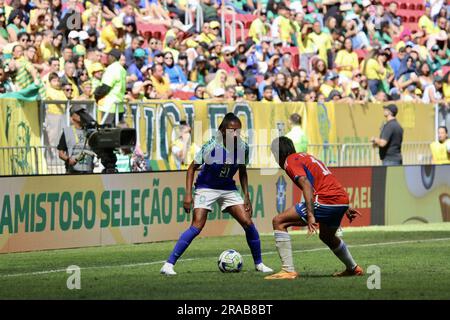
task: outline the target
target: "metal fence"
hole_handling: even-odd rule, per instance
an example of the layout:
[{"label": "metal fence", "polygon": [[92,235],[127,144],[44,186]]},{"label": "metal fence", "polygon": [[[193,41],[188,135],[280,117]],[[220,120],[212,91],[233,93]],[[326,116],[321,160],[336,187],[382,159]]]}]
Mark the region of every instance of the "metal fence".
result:
[{"label": "metal fence", "polygon": [[[0,147],[0,175],[8,176],[13,175],[65,174],[65,164],[58,156],[58,150],[53,146],[32,146],[28,147]],[[377,166],[381,165],[378,153],[378,148],[374,148],[371,143],[357,143],[353,144],[338,144],[316,145],[308,145],[308,152],[314,155],[320,159],[327,165],[332,167],[353,166]],[[407,142],[402,145],[403,164],[408,165],[424,165],[432,163],[431,151],[429,146],[430,142]],[[251,147],[254,157],[271,157],[270,150],[268,145],[256,145]],[[250,164],[250,168],[276,168],[276,163],[267,161],[263,162],[253,159]],[[262,167],[260,163],[266,163]]]},{"label": "metal fence", "polygon": [[[308,147],[308,152],[316,156],[329,166],[376,166],[381,165],[381,161],[379,157],[379,149],[373,147],[371,143],[349,143],[347,144],[310,145]],[[403,164],[408,165],[415,165],[432,164],[432,159],[430,145],[431,142],[407,142],[402,144],[402,150]]]}]

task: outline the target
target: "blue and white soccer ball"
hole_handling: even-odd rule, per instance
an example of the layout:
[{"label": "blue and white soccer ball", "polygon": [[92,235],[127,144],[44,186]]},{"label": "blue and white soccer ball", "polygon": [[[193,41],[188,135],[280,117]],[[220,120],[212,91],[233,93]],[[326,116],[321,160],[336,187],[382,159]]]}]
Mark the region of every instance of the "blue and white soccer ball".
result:
[{"label": "blue and white soccer ball", "polygon": [[238,251],[232,249],[228,249],[221,253],[218,260],[218,266],[221,272],[227,273],[234,272],[240,272],[242,269],[243,263],[243,259],[239,252],[236,252]]}]

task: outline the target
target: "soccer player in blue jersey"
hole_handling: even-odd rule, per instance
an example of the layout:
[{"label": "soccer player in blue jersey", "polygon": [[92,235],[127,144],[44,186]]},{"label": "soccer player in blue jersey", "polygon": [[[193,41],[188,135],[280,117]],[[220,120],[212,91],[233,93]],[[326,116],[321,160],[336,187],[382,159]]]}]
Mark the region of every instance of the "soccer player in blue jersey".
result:
[{"label": "soccer player in blue jersey", "polygon": [[[251,251],[255,265],[255,269],[260,272],[272,272],[273,270],[262,263],[261,248],[259,234],[251,219],[252,209],[248,191],[248,178],[246,168],[249,159],[249,149],[247,144],[240,139],[241,122],[239,118],[232,113],[228,113],[224,118],[215,137],[208,141],[202,148],[188,168],[186,179],[186,192],[184,200],[184,210],[189,214],[192,203],[195,203],[191,225],[180,237],[168,259],[159,272],[165,275],[175,275],[174,266],[176,262],[188,247],[194,238],[199,235],[207,220],[207,215],[212,209],[213,203],[218,202],[222,211],[226,211],[237,220],[244,229],[247,241]],[[244,194],[244,200],[237,190],[233,177],[238,170],[242,190]],[[195,171],[202,167],[195,184],[194,200],[192,196],[192,187]]]}]

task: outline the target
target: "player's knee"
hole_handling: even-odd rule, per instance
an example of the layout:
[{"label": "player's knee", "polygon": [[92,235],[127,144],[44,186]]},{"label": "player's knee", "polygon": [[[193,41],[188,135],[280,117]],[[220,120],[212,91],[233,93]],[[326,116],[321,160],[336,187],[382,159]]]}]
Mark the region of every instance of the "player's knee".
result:
[{"label": "player's knee", "polygon": [[241,224],[243,228],[247,228],[250,227],[253,223],[251,219],[244,219],[241,223]]},{"label": "player's knee", "polygon": [[272,220],[273,229],[276,230],[280,228],[278,227],[280,227],[282,223],[282,218],[281,220],[280,216],[275,216]]},{"label": "player's knee", "polygon": [[324,233],[320,233],[319,236],[320,240],[326,244],[329,245],[327,244],[331,243],[331,239],[329,234]]},{"label": "player's knee", "polygon": [[192,226],[196,228],[197,230],[198,228],[199,233],[201,232],[205,224],[206,223],[204,223],[201,221],[193,221],[192,224]]}]

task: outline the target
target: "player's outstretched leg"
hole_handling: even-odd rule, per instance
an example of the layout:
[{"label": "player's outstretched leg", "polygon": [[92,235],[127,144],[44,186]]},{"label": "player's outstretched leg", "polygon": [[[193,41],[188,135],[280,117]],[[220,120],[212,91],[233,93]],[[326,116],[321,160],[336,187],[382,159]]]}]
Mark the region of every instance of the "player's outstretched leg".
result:
[{"label": "player's outstretched leg", "polygon": [[207,214],[208,211],[205,209],[195,209],[191,226],[183,233],[182,233],[175,246],[168,259],[161,268],[160,273],[166,275],[176,275],[176,272],[174,270],[174,266],[177,261],[185,251],[196,236],[199,235],[202,229],[206,222]]},{"label": "player's outstretched leg", "polygon": [[243,205],[235,205],[228,208],[229,213],[239,222],[244,229],[248,245],[251,251],[255,266],[256,271],[266,273],[273,272],[273,270],[265,265],[262,261],[261,250],[261,245],[258,231],[247,213],[245,213],[245,209]]},{"label": "player's outstretched leg", "polygon": [[347,268],[342,272],[335,273],[334,276],[356,276],[363,275],[363,270],[354,260],[351,254],[344,241],[336,236],[337,227],[330,227],[324,224],[320,224],[320,232],[319,236],[322,241],[329,247],[338,258],[338,259],[342,261]]},{"label": "player's outstretched leg", "polygon": [[291,239],[289,234],[286,229],[291,226],[301,226],[305,225],[296,212],[295,207],[291,207],[291,208],[273,218],[273,225],[276,247],[282,263],[282,270],[275,274],[266,277],[264,278],[269,280],[284,279],[294,279],[298,277],[298,274],[295,270],[292,254]]}]

